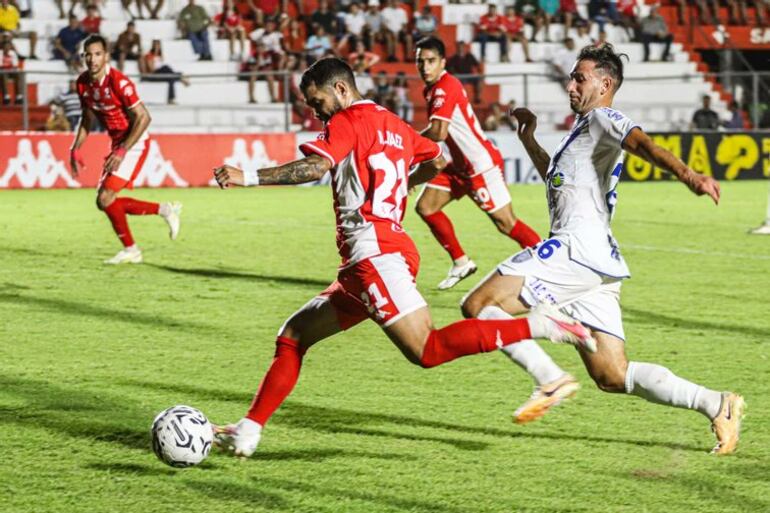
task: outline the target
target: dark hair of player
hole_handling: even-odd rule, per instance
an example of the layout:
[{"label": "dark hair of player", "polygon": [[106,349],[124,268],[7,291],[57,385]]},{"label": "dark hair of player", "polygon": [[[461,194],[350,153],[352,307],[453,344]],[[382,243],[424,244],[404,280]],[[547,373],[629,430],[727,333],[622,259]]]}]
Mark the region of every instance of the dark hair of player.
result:
[{"label": "dark hair of player", "polygon": [[617,91],[622,84],[624,77],[624,65],[622,59],[624,56],[628,61],[628,55],[615,53],[613,46],[609,43],[605,43],[600,46],[586,46],[580,52],[577,58],[578,61],[585,60],[593,61],[595,64],[595,68],[601,70],[614,79],[615,85],[614,90]]},{"label": "dark hair of player", "polygon": [[440,58],[444,58],[446,52],[444,43],[436,37],[432,36],[428,36],[419,40],[416,45],[416,49],[426,49],[435,51],[439,56]]},{"label": "dark hair of player", "polygon": [[104,50],[106,51],[108,47],[106,38],[99,34],[91,34],[84,40],[83,45],[84,52],[90,45],[98,43],[102,45]]},{"label": "dark hair of player", "polygon": [[329,57],[320,59],[314,63],[303,73],[300,84],[300,88],[304,93],[311,85],[315,85],[318,89],[330,86],[339,81],[343,81],[355,89],[356,87],[355,79],[351,68],[346,62],[336,57]]}]

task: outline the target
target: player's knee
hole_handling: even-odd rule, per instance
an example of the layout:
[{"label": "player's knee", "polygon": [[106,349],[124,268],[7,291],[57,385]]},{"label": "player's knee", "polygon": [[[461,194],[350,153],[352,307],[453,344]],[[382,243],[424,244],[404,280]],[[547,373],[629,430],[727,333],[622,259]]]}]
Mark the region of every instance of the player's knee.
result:
[{"label": "player's knee", "polygon": [[436,209],[429,205],[425,203],[418,201],[416,205],[415,209],[418,215],[423,218],[427,217],[436,213]]},{"label": "player's knee", "polygon": [[101,191],[97,196],[96,201],[96,205],[98,209],[103,211],[107,208],[114,202],[115,198],[113,194],[106,193]]},{"label": "player's knee", "polygon": [[612,393],[625,393],[625,372],[623,372],[618,368],[614,368],[612,369],[607,369],[592,376],[593,379],[599,389],[605,392]]},{"label": "player's knee", "polygon": [[460,307],[463,317],[468,318],[475,318],[484,306],[486,306],[483,298],[480,294],[472,293],[462,298]]}]

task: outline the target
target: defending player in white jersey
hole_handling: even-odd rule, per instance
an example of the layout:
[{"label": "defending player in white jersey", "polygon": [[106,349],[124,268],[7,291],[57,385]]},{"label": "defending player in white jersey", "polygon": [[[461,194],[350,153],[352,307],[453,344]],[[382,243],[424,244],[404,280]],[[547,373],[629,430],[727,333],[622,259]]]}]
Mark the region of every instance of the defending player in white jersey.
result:
[{"label": "defending player in white jersey", "polygon": [[421,134],[436,142],[445,141],[453,161],[448,167],[427,183],[417,201],[416,210],[423,220],[427,223],[436,239],[448,253],[453,262],[447,277],[438,285],[438,289],[448,289],[476,271],[476,264],[468,257],[457,239],[452,223],[442,210],[449,202],[467,195],[488,215],[500,232],[518,242],[522,248],[533,246],[541,240],[538,234],[522,221],[514,216],[511,206],[511,199],[503,174],[503,160],[500,151],[484,134],[461,82],[446,71],[445,47],[442,41],[435,37],[426,37],[417,43],[416,64],[421,77],[425,83],[424,95],[428,106],[429,125]]},{"label": "defending player in white jersey", "polygon": [[[660,365],[627,360],[619,299],[622,280],[629,277],[629,271],[610,229],[610,223],[617,200],[616,189],[623,165],[623,150],[628,151],[671,173],[697,195],[708,195],[718,204],[720,189],[715,179],[697,174],[679,159],[653,142],[639,127],[612,106],[613,98],[623,80],[623,63],[610,44],[599,47],[587,47],[582,50],[571,73],[568,88],[570,106],[577,115],[574,125],[552,157],[535,140],[536,116],[526,109],[516,109],[513,113],[519,123],[518,135],[546,184],[551,221],[551,237],[534,248],[525,250],[504,261],[466,297],[461,308],[468,317],[505,319],[542,304],[555,304],[590,328],[598,342],[598,351],[592,354],[580,352],[589,373],[602,391],[632,394],[657,403],[696,410],[709,418],[718,441],[713,453],[726,454],[736,451],[745,400],[739,395],[711,390],[679,377]],[[541,349],[529,348],[520,357],[520,364],[532,374],[564,374]],[[558,400],[558,392],[547,385],[537,389],[523,414],[537,418]]]},{"label": "defending player in white jersey", "polygon": [[[292,315],[279,331],[274,359],[245,417],[236,424],[217,429],[218,442],[233,449],[238,455],[251,456],[259,443],[263,426],[296,385],[305,352],[314,344],[371,317],[411,362],[426,368],[433,367],[462,356],[495,350],[501,345],[536,336],[582,345],[592,350],[593,340],[586,328],[553,310],[536,312],[523,319],[461,321],[440,329],[434,328],[429,310],[415,283],[420,260],[414,244],[402,227],[408,187],[427,181],[446,165],[438,145],[417,133],[401,119],[381,106],[362,99],[349,66],[337,57],[316,61],[303,75],[300,87],[308,104],[326,125],[319,139],[299,147],[308,157],[281,166],[261,169],[251,175],[230,166],[219,167],[214,173],[220,186],[290,184],[315,181],[331,170],[339,254],[342,258],[336,281]],[[420,166],[411,176],[406,175],[412,164]]]}]

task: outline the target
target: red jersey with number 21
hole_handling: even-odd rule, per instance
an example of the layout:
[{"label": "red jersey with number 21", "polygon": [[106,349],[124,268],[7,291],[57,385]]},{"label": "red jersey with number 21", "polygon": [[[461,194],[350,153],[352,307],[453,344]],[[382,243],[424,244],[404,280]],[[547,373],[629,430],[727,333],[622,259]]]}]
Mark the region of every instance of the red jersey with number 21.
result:
[{"label": "red jersey with number 21", "polygon": [[83,108],[89,108],[94,112],[101,123],[106,128],[114,146],[124,140],[128,134],[130,125],[127,111],[141,102],[133,82],[117,69],[108,66],[105,75],[99,82],[93,82],[88,72],[82,73],[77,80],[77,89]]},{"label": "red jersey with number 21", "polygon": [[441,155],[441,149],[436,143],[420,135],[396,115],[371,101],[362,100],[335,114],[329,121],[317,140],[302,144],[299,149],[306,155],[317,154],[326,158],[332,163],[332,183],[337,230],[337,246],[343,261],[343,268],[365,259],[385,253],[404,252],[417,252],[414,244],[402,227],[408,189],[408,172],[411,166],[437,158]]}]

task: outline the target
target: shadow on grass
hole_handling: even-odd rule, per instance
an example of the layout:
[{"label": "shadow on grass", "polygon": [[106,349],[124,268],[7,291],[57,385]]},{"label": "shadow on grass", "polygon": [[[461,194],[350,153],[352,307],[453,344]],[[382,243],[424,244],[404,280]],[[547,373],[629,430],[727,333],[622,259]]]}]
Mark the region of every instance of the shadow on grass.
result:
[{"label": "shadow on grass", "polygon": [[136,476],[169,476],[176,475],[183,470],[177,469],[173,469],[159,464],[150,466],[132,463],[116,463],[89,463],[83,467],[108,473]]},{"label": "shadow on grass", "polygon": [[234,279],[258,282],[305,286],[314,288],[321,287],[326,288],[333,280],[333,276],[326,280],[272,275],[264,275],[234,271],[230,271],[218,269],[196,268],[189,269],[170,266],[147,263],[146,266],[173,273],[209,278],[228,279]]},{"label": "shadow on grass", "polygon": [[623,307],[623,313],[628,315],[627,321],[658,326],[662,325],[692,330],[698,330],[706,332],[717,331],[732,335],[737,334],[741,334],[764,339],[770,337],[770,330],[767,330],[750,326],[729,324],[716,322],[685,319],[666,315],[655,312],[627,307]]},{"label": "shadow on grass", "polygon": [[106,319],[118,322],[125,322],[155,328],[171,329],[196,333],[203,331],[212,332],[220,334],[221,330],[215,327],[188,320],[182,321],[177,321],[164,316],[152,315],[130,310],[122,310],[112,309],[80,302],[70,301],[60,299],[44,298],[24,294],[0,292],[0,303],[7,303],[17,305],[23,305],[34,308],[39,308],[57,313],[81,317],[93,317],[102,320]]},{"label": "shadow on grass", "polygon": [[340,458],[355,458],[368,459],[391,460],[416,460],[417,457],[403,454],[383,453],[360,451],[352,451],[341,449],[311,449],[280,451],[259,451],[254,455],[254,459],[258,461],[301,461],[318,462],[329,459]]},{"label": "shadow on grass", "polygon": [[[252,508],[265,508],[285,512],[293,511],[282,494],[276,493],[272,487],[265,484],[261,478],[256,483],[243,484],[214,480],[185,479],[184,485],[195,492],[209,497],[220,503],[231,501],[237,501],[245,504]],[[302,496],[297,499],[303,500]]]},{"label": "shadow on grass", "polygon": [[[495,428],[461,425],[412,417],[317,406],[287,400],[275,414],[273,421],[288,425],[330,433],[357,434],[368,436],[378,436],[408,440],[445,443],[463,450],[484,450],[489,444],[483,441],[461,438],[394,432],[386,428],[400,429],[404,427],[438,429],[466,435],[479,435],[506,438],[541,440],[564,440],[574,442],[629,445],[639,447],[658,447],[703,453],[711,441],[704,441],[703,447],[673,442],[662,442],[651,440],[604,437],[590,434],[569,434],[539,431],[531,431],[526,428],[499,429]],[[167,392],[169,391],[201,400],[236,402],[247,405],[251,398],[251,392],[238,393],[228,390],[215,390],[194,386],[130,380],[119,383]]]}]

